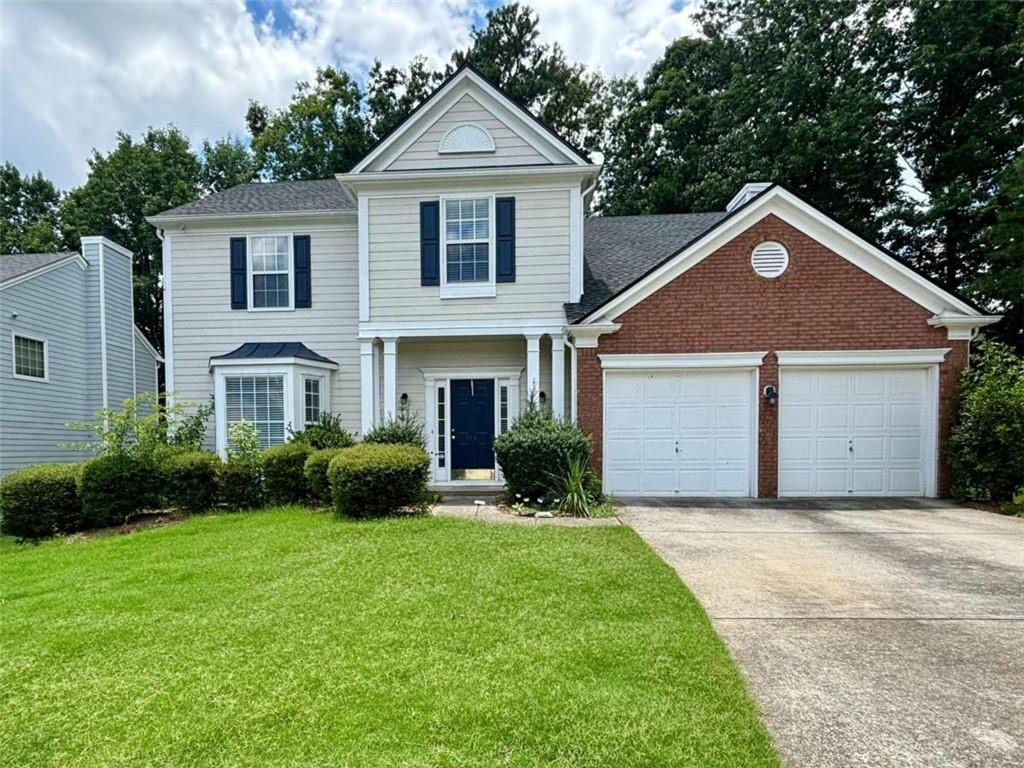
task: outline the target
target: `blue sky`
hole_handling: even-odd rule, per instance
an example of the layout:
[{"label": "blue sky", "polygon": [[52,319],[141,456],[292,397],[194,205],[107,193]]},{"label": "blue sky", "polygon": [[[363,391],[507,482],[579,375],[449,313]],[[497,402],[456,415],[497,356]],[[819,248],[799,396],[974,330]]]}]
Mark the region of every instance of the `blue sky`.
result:
[{"label": "blue sky", "polygon": [[[147,126],[178,125],[195,144],[229,134],[243,135],[246,105],[253,98],[277,108],[286,104],[297,81],[311,79],[317,67],[333,63],[361,79],[376,57],[388,65],[405,65],[414,55],[424,55],[436,67],[447,62],[452,51],[468,44],[470,30],[498,0],[180,0],[118,0],[98,2],[87,0],[2,0],[0,14],[0,159],[13,161],[23,172],[41,171],[64,189],[84,182],[90,150],[109,151],[119,129],[138,136]],[[539,13],[542,39],[560,43],[570,57],[613,74],[643,73],[673,39],[694,30],[691,0],[535,0],[529,4]]]}]

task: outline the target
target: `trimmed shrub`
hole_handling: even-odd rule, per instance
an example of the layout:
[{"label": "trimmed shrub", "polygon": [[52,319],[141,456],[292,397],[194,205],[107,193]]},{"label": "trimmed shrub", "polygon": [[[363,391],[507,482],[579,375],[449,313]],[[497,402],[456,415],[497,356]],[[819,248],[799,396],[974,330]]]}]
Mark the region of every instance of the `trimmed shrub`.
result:
[{"label": "trimmed shrub", "polygon": [[394,419],[385,420],[365,434],[363,438],[363,443],[374,444],[407,444],[425,448],[426,440],[423,425],[410,416],[405,415]]},{"label": "trimmed shrub", "polygon": [[304,466],[304,474],[311,498],[319,503],[329,504],[332,498],[328,471],[330,461],[345,448],[325,448],[313,452],[307,459]]},{"label": "trimmed shrub", "polygon": [[45,464],[14,471],[0,482],[0,532],[23,539],[37,539],[63,533],[69,533],[82,529],[82,508],[79,486],[82,464]]},{"label": "trimmed shrub", "polygon": [[81,470],[81,495],[84,527],[89,528],[121,525],[133,515],[153,503],[155,490],[159,485],[159,473],[154,464],[125,453],[114,453],[96,458],[86,463]]},{"label": "trimmed shrub", "polygon": [[412,507],[422,508],[426,500],[426,489],[430,460],[424,449],[411,445],[362,444],[342,450],[330,462],[328,472],[336,513],[340,516],[361,518],[393,515]]},{"label": "trimmed shrub", "polygon": [[346,430],[342,427],[340,416],[326,412],[321,414],[319,421],[314,424],[307,426],[301,431],[291,433],[290,442],[307,444],[315,450],[350,447],[355,444],[355,438]]},{"label": "trimmed shrub", "polygon": [[262,506],[265,498],[259,432],[253,423],[242,421],[231,425],[228,431],[227,461],[222,464],[218,473],[218,494],[223,503],[234,509],[250,509]]},{"label": "trimmed shrub", "polygon": [[1024,494],[1024,359],[1006,345],[984,339],[978,345],[969,369],[964,372],[961,386],[958,411],[947,448],[953,475],[953,492],[957,497],[1007,503],[1018,493]]},{"label": "trimmed shrub", "polygon": [[202,451],[191,451],[169,455],[163,463],[161,468],[166,490],[166,496],[169,504],[189,513],[200,513],[209,510],[217,502],[218,488],[218,473],[221,463],[220,459],[214,454]]},{"label": "trimmed shrub", "polygon": [[304,472],[305,462],[314,451],[308,444],[294,442],[271,447],[264,451],[262,460],[264,485],[268,500],[274,504],[302,503],[308,496],[308,485]]},{"label": "trimmed shrub", "polygon": [[[591,437],[577,425],[553,418],[542,410],[530,408],[504,433],[495,438],[494,451],[506,480],[506,493],[510,501],[543,499],[552,500],[561,493],[564,481],[560,474],[573,462],[589,462],[592,450]],[[593,487],[593,480],[588,477],[586,481],[590,496],[600,496]]]}]

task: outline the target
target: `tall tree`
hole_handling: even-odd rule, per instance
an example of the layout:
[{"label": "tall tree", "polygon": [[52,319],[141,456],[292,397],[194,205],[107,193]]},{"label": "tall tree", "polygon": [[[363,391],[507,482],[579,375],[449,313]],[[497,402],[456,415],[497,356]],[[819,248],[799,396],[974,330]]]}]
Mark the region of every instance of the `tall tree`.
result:
[{"label": "tall tree", "polygon": [[1019,2],[998,1],[969,3],[940,0],[880,0],[899,33],[897,54],[890,63],[903,88],[899,109],[900,148],[919,182],[924,201],[906,207],[896,242],[903,254],[951,290],[963,290],[985,266],[982,232],[998,218],[998,206],[989,205],[999,177],[1024,146],[1024,66],[1024,9]]},{"label": "tall tree", "polygon": [[1003,315],[1003,320],[987,332],[1014,346],[1020,354],[1024,354],[1024,153],[1021,153],[1001,177],[998,192],[989,203],[986,217],[992,221],[982,233],[981,242],[983,268],[970,287],[972,294],[994,311]]},{"label": "tall tree", "polygon": [[605,79],[600,73],[567,61],[563,49],[557,44],[543,43],[540,39],[538,15],[527,6],[513,3],[487,11],[484,27],[471,30],[472,42],[468,50],[453,53],[449,71],[468,61],[512,96],[518,102],[535,113],[558,133],[589,153],[601,149],[605,126],[609,113]]},{"label": "tall tree", "polygon": [[94,150],[87,181],[67,195],[62,208],[65,241],[77,245],[81,236],[97,234],[106,226],[112,227],[115,240],[134,252],[135,322],[159,350],[163,341],[162,298],[158,282],[162,267],[162,250],[155,229],[145,221],[146,217],[195,199],[200,195],[200,165],[185,136],[174,126],[151,128],[137,141],[119,131],[115,148],[106,155]]},{"label": "tall tree", "polygon": [[246,117],[258,172],[275,180],[298,179],[323,179],[348,170],[365,154],[371,143],[370,125],[363,109],[363,95],[358,85],[347,73],[329,66],[318,70],[314,83],[298,82],[290,104],[286,108],[275,111],[258,102],[251,102]]},{"label": "tall tree", "polygon": [[201,185],[205,193],[220,191],[234,186],[252,181],[256,174],[255,160],[249,148],[239,139],[230,135],[212,143],[204,139],[200,160]]},{"label": "tall tree", "polygon": [[[613,212],[664,212],[722,207],[746,180],[773,180],[787,184],[868,237],[877,237],[884,228],[888,204],[897,197],[901,171],[892,142],[891,111],[887,103],[891,83],[865,52],[878,45],[880,32],[854,0],[821,3],[816,0],[709,0],[698,15],[706,39],[675,41],[653,67],[641,87],[630,93],[612,129],[604,209]],[[638,177],[644,190],[629,189]],[[636,161],[623,152],[636,152]],[[620,145],[623,130],[628,138]]]},{"label": "tall tree", "polygon": [[427,97],[443,78],[443,73],[430,70],[424,57],[416,56],[405,69],[394,67],[384,68],[380,60],[375,60],[368,77],[366,89],[366,104],[371,131],[375,140],[381,138]]},{"label": "tall tree", "polygon": [[39,172],[33,175],[22,175],[13,163],[5,162],[0,167],[0,253],[50,252],[59,250],[62,246],[59,224],[59,208],[61,196],[56,186]]}]

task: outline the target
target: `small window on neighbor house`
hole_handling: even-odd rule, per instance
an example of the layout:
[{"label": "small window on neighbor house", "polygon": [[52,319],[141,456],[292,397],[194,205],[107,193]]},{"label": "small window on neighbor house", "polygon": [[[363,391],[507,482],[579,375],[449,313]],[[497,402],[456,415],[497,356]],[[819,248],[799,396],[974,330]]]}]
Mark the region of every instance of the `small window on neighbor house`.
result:
[{"label": "small window on neighbor house", "polygon": [[506,432],[509,426],[509,403],[508,401],[509,387],[504,385],[499,388],[499,434]]},{"label": "small window on neighbor house", "polygon": [[14,335],[13,339],[14,361],[14,375],[19,377],[42,380],[47,379],[46,362],[46,342],[38,339]]},{"label": "small window on neighbor house", "polygon": [[448,283],[488,282],[490,278],[490,199],[447,199],[444,204],[445,249],[446,265],[445,276]]},{"label": "small window on neighbor house", "polygon": [[291,268],[290,247],[290,236],[256,236],[251,238],[251,257],[252,307],[257,309],[290,308],[290,272]]},{"label": "small window on neighbor house", "polygon": [[226,423],[227,427],[244,420],[254,424],[259,432],[261,446],[264,448],[285,443],[284,376],[227,376],[225,380],[225,391]]},{"label": "small window on neighbor house", "polygon": [[446,453],[446,418],[445,395],[445,387],[442,386],[437,388],[437,465],[440,469],[445,467]]},{"label": "small window on neighbor house", "polygon": [[312,425],[319,421],[321,410],[321,379],[317,378],[304,378],[304,422],[306,426]]}]

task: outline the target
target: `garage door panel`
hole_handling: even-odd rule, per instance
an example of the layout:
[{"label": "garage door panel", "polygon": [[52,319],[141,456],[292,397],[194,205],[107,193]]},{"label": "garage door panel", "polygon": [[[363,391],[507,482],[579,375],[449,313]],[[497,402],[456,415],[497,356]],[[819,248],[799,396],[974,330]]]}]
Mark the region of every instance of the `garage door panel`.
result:
[{"label": "garage door panel", "polygon": [[[615,493],[672,496],[750,495],[751,457],[754,403],[751,371],[671,371],[627,374],[610,371],[606,377],[606,413],[620,417],[606,419],[605,433],[606,457],[605,475],[609,490]],[[618,386],[619,377],[630,380],[628,386]]]},{"label": "garage door panel", "polygon": [[926,429],[935,429],[928,410],[935,407],[929,394],[929,376],[925,369],[876,369],[813,370],[782,369],[780,387],[781,400],[779,434],[779,489],[781,495],[922,495],[926,492],[928,452],[935,439],[926,435]]}]

